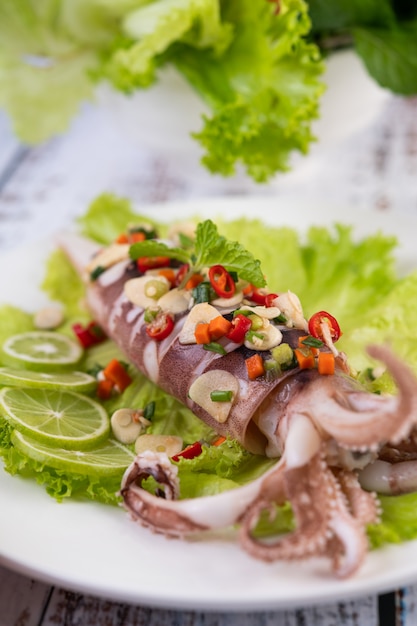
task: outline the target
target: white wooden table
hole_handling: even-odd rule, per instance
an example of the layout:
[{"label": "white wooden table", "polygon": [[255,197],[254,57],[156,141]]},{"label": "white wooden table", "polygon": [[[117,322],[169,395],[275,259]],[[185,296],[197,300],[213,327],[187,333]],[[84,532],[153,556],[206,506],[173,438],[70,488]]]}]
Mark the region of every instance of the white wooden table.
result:
[{"label": "white wooden table", "polygon": [[[53,231],[84,210],[92,198],[106,190],[131,198],[138,208],[145,204],[222,195],[275,195],[277,203],[309,198],[313,206],[318,203],[350,205],[364,209],[375,207],[382,211],[396,211],[399,215],[417,213],[417,100],[390,97],[375,117],[360,130],[339,141],[315,146],[309,158],[297,161],[295,170],[264,187],[256,186],[240,174],[232,179],[226,180],[208,175],[191,160],[153,152],[132,142],[112,125],[102,110],[86,109],[67,134],[40,147],[30,148],[19,145],[12,133],[5,118],[0,115],[0,251],[6,250]],[[68,626],[262,626],[381,626],[386,624],[406,626],[417,624],[417,586],[378,596],[371,596],[331,605],[256,614],[227,614],[172,611],[146,607],[130,606],[80,594],[70,589],[61,589],[26,577],[0,566],[0,626],[54,626],[59,623]]]}]

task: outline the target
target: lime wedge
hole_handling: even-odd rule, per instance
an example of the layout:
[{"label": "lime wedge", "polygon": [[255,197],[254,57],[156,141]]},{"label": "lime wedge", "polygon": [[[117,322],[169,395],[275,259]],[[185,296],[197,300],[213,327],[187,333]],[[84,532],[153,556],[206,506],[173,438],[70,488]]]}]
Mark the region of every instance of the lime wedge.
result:
[{"label": "lime wedge", "polygon": [[65,372],[39,372],[28,370],[8,368],[9,367],[0,367],[0,386],[16,386],[30,388],[59,389],[64,389],[80,392],[89,392],[94,390],[97,385],[97,380],[92,376],[84,372],[75,371]]},{"label": "lime wedge", "polygon": [[111,439],[91,450],[68,450],[61,448],[52,448],[25,435],[15,429],[12,434],[12,444],[24,455],[34,460],[45,464],[56,469],[92,476],[109,476],[121,474],[131,463],[134,458],[134,454],[119,442]]},{"label": "lime wedge", "polygon": [[7,339],[2,348],[5,359],[12,364],[37,370],[52,369],[74,365],[78,362],[83,354],[83,351],[81,346],[66,336],[53,331],[32,331],[11,336]]},{"label": "lime wedge", "polygon": [[66,449],[84,449],[91,448],[106,439],[110,431],[110,421],[104,408],[92,399],[74,392],[39,389],[26,389],[10,387],[5,387],[0,392],[0,410],[15,428],[21,432],[51,446],[62,447]]}]

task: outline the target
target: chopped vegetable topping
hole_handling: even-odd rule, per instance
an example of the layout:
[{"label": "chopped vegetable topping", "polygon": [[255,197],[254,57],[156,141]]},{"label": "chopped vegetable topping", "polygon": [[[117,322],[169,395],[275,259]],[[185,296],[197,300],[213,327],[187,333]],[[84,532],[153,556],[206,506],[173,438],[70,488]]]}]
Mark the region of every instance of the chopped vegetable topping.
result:
[{"label": "chopped vegetable topping", "polygon": [[155,318],[151,322],[147,324],[146,328],[146,332],[149,337],[157,341],[161,341],[170,335],[174,327],[174,321],[171,315],[168,314],[161,311],[159,311]]},{"label": "chopped vegetable topping", "polygon": [[230,390],[215,390],[210,393],[210,397],[213,402],[229,402],[232,400],[233,396],[233,392]]},{"label": "chopped vegetable topping", "polygon": [[314,355],[310,349],[303,350],[305,349],[295,348],[294,352],[300,369],[313,369],[315,366],[315,359]]},{"label": "chopped vegetable topping", "polygon": [[319,311],[310,318],[308,324],[309,331],[312,336],[325,342],[326,344],[326,335],[329,331],[332,342],[336,342],[342,334],[337,320],[331,315],[325,311]]},{"label": "chopped vegetable topping", "polygon": [[232,277],[226,269],[221,265],[213,265],[209,270],[209,277],[211,285],[218,296],[222,298],[229,298],[233,296],[236,289],[236,285]]},{"label": "chopped vegetable topping", "polygon": [[90,273],[90,279],[93,281],[97,280],[97,279],[100,275],[106,271],[106,268],[102,266],[99,265],[93,269]]},{"label": "chopped vegetable topping", "polygon": [[246,359],[245,362],[248,374],[249,380],[253,380],[265,374],[265,370],[263,360],[259,353],[257,353],[252,356]]},{"label": "chopped vegetable topping", "polygon": [[320,374],[325,375],[333,375],[335,371],[335,355],[331,352],[320,352],[318,356],[318,370]]},{"label": "chopped vegetable topping", "polygon": [[216,342],[211,342],[209,343],[205,343],[203,346],[204,349],[210,351],[215,352],[221,355],[225,355],[226,354],[226,350],[224,349],[222,345]]},{"label": "chopped vegetable topping", "polygon": [[243,343],[246,333],[250,330],[252,323],[248,317],[241,313],[240,313],[235,316],[231,322],[231,328],[226,335],[227,338],[236,343]]},{"label": "chopped vegetable topping", "polygon": [[110,380],[120,393],[122,392],[131,384],[132,380],[128,373],[126,368],[120,361],[116,359],[112,359],[104,369],[103,372],[105,379]]},{"label": "chopped vegetable topping", "polygon": [[199,344],[209,344],[211,340],[209,327],[209,323],[198,323],[196,326],[195,331],[195,335],[196,343]]},{"label": "chopped vegetable topping", "polygon": [[202,453],[202,444],[198,441],[189,445],[183,450],[179,453],[174,455],[171,457],[173,461],[178,461],[182,458],[187,459],[192,459],[198,456]]},{"label": "chopped vegetable topping", "polygon": [[99,325],[94,321],[92,321],[86,325],[88,326],[83,326],[82,324],[78,323],[72,325],[72,329],[82,347],[86,349],[103,341],[106,337],[103,331]]},{"label": "chopped vegetable topping", "polygon": [[151,269],[163,268],[161,267],[169,266],[170,261],[169,257],[163,256],[153,256],[151,257],[142,257],[138,258],[136,262],[138,268],[140,272],[144,273]]},{"label": "chopped vegetable topping", "polygon": [[224,336],[231,330],[232,326],[232,322],[231,322],[221,315],[209,321],[209,331],[211,340],[215,341]]}]

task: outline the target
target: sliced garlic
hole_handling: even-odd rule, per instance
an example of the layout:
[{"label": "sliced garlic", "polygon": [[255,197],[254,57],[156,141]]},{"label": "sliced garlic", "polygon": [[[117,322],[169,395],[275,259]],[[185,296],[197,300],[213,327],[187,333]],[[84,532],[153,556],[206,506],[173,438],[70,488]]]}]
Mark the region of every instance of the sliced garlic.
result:
[{"label": "sliced garlic", "polygon": [[145,419],[140,411],[133,409],[123,408],[114,412],[110,421],[113,435],[120,443],[129,444],[133,443],[150,423],[149,421]]},{"label": "sliced garlic", "polygon": [[[189,389],[188,395],[195,403],[205,410],[219,423],[224,423],[228,417],[232,406],[239,392],[239,380],[232,374],[224,370],[217,369],[206,372],[199,376],[192,384]],[[211,398],[211,393],[216,391],[231,391],[233,395],[231,400],[226,402],[213,401]]]},{"label": "sliced garlic", "polygon": [[155,452],[161,452],[165,453],[170,457],[181,452],[183,446],[183,442],[181,438],[177,436],[169,435],[144,434],[137,438],[135,444],[136,455],[149,450]]},{"label": "sliced garlic", "polygon": [[43,308],[36,312],[34,319],[34,324],[37,329],[48,330],[52,330],[57,328],[63,323],[64,319],[64,315],[62,307],[58,306],[51,305]]},{"label": "sliced garlic", "polygon": [[281,343],[283,335],[279,329],[268,321],[269,320],[264,319],[264,326],[258,331],[259,337],[255,334],[252,335],[252,340],[245,339],[244,344],[247,348],[255,350],[269,350],[275,347]]},{"label": "sliced garlic", "polygon": [[155,307],[157,303],[155,299],[146,295],[145,290],[147,284],[151,281],[160,281],[163,285],[169,289],[169,281],[163,276],[145,275],[140,277],[128,280],[124,285],[124,292],[128,300],[134,304],[143,308]]},{"label": "sliced garlic", "polygon": [[281,310],[275,306],[270,307],[262,306],[255,306],[243,305],[240,310],[250,311],[259,316],[266,319],[271,320],[277,317],[281,314]]},{"label": "sliced garlic", "polygon": [[114,243],[98,252],[87,266],[86,271],[91,274],[96,269],[100,267],[106,269],[119,262],[129,259],[129,252],[130,244],[120,244]]},{"label": "sliced garlic", "polygon": [[191,295],[190,291],[188,290],[173,288],[161,297],[158,301],[158,306],[165,312],[173,314],[178,314],[188,310],[190,305]]},{"label": "sliced garlic", "polygon": [[297,295],[290,291],[280,294],[277,299],[275,299],[274,303],[279,306],[282,313],[288,320],[286,324],[288,327],[292,327],[304,330],[306,332],[308,332],[308,323],[304,317],[301,303]]},{"label": "sliced garlic", "polygon": [[218,310],[213,306],[207,303],[199,303],[192,307],[189,314],[179,335],[179,342],[182,344],[192,344],[196,343],[195,334],[195,330],[198,323],[208,323],[214,318],[219,316]]}]

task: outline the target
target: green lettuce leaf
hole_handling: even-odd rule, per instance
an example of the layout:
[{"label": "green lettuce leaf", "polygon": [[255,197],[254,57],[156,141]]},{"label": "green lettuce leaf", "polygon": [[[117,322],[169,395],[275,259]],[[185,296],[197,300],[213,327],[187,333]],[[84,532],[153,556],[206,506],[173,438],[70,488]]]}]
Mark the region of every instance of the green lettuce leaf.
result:
[{"label": "green lettuce leaf", "polygon": [[207,150],[203,162],[211,171],[231,175],[237,163],[243,163],[254,180],[264,181],[277,172],[286,170],[292,151],[306,153],[312,138],[310,125],[318,113],[318,100],[324,88],[318,80],[322,67],[316,45],[304,41],[310,25],[304,0],[282,0],[279,13],[267,0],[4,0],[0,5],[0,103],[10,114],[17,134],[26,142],[35,143],[63,131],[77,112],[81,103],[92,98],[97,82],[107,82],[117,90],[127,93],[150,87],[157,79],[159,67],[175,65],[214,113],[206,118],[203,130],[195,136]]},{"label": "green lettuce leaf", "polygon": [[373,525],[368,528],[368,535],[374,548],[379,547],[387,543],[398,543],[417,538],[417,518],[416,514],[417,506],[417,493],[412,493],[399,496],[380,496],[380,501],[382,508],[381,524]]},{"label": "green lettuce leaf", "polygon": [[83,235],[96,241],[102,244],[107,245],[114,241],[120,234],[126,232],[127,226],[132,223],[136,223],[142,221],[152,224],[154,222],[148,218],[143,218],[135,212],[129,200],[110,193],[103,193],[91,202],[85,214],[78,219],[78,224]]},{"label": "green lettuce leaf", "polygon": [[224,18],[234,25],[234,39],[219,61],[206,51],[195,51],[183,46],[177,48],[173,62],[213,110],[213,116],[204,116],[204,128],[194,135],[206,150],[202,162],[213,172],[228,176],[234,173],[237,164],[243,164],[250,175],[258,182],[266,182],[275,172],[288,170],[289,156],[294,150],[305,154],[313,138],[310,128],[312,120],[318,116],[318,101],[325,88],[319,79],[323,68],[316,47],[303,39],[311,27],[305,4],[302,0],[285,0],[280,3],[280,12],[273,17],[274,7],[267,3],[250,0],[232,0],[223,3]]}]

